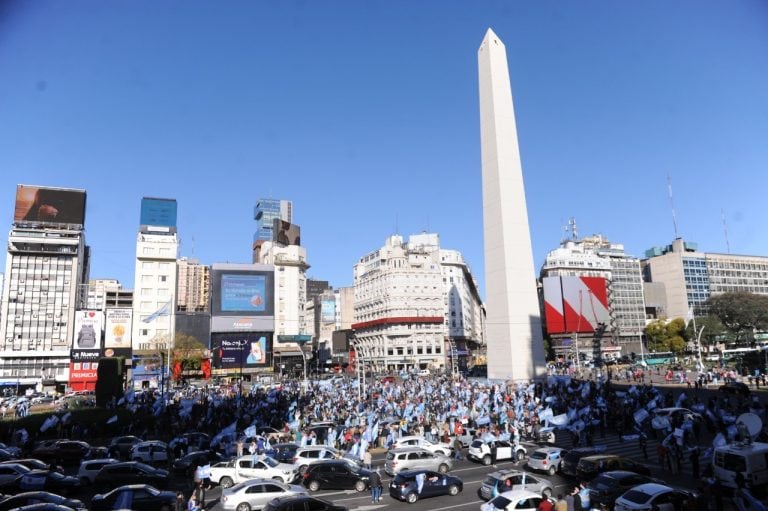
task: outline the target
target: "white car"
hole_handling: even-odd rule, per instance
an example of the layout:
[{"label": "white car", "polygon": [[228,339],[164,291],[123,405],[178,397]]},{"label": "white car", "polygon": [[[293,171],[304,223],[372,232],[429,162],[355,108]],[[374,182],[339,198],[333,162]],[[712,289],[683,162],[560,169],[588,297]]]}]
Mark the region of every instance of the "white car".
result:
[{"label": "white car", "polygon": [[284,483],[290,483],[298,477],[296,466],[279,462],[270,457],[262,456],[254,464],[252,456],[248,455],[234,460],[217,463],[210,468],[210,478],[211,482],[218,484],[223,488],[230,488],[235,484],[250,479],[258,478],[279,480]]},{"label": "white car", "polygon": [[527,451],[522,445],[507,441],[498,440],[487,442],[480,440],[474,440],[470,446],[467,456],[470,460],[478,461],[485,465],[489,465],[493,463],[492,454],[492,448],[496,450],[496,461],[501,461],[508,460],[519,461],[525,459]]},{"label": "white car", "polygon": [[96,475],[103,466],[119,462],[119,460],[112,458],[104,458],[100,459],[94,459],[81,461],[77,476],[80,483],[84,486],[93,484]]},{"label": "white car", "polygon": [[559,471],[563,456],[568,452],[559,447],[544,447],[536,450],[532,453],[527,461],[527,466],[532,470],[540,471],[548,473],[551,476]]},{"label": "white car", "polygon": [[306,471],[308,466],[324,460],[337,459],[342,457],[340,452],[334,448],[326,446],[316,445],[314,446],[310,446],[300,447],[296,452],[293,459],[294,466],[297,467],[298,473],[303,475]]},{"label": "white car", "polygon": [[395,449],[409,447],[418,447],[434,453],[439,453],[450,457],[453,453],[453,449],[451,445],[446,443],[434,443],[420,436],[410,435],[412,436],[404,436],[397,439],[390,449]]},{"label": "white car", "polygon": [[513,490],[501,494],[489,501],[481,505],[480,510],[485,511],[537,511],[539,505],[544,498],[539,494],[526,490]]},{"label": "white car", "polygon": [[131,448],[130,459],[134,461],[138,461],[146,463],[167,462],[168,460],[168,448],[165,442],[152,440],[138,443]]},{"label": "white car", "polygon": [[221,508],[225,510],[249,511],[261,509],[274,499],[280,497],[295,495],[303,495],[307,494],[307,490],[301,486],[285,484],[275,480],[257,479],[249,479],[229,488],[224,489],[220,498]]},{"label": "white car", "polygon": [[678,509],[685,509],[684,501],[693,497],[688,491],[676,489],[665,485],[654,483],[646,483],[634,487],[627,491],[615,501],[614,511],[674,511]]}]

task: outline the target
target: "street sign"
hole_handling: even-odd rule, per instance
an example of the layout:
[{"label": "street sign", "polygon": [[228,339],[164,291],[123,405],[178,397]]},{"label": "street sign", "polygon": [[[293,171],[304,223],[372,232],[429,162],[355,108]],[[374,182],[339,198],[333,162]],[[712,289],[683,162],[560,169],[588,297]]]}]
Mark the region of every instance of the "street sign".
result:
[{"label": "street sign", "polygon": [[276,340],[280,343],[286,343],[290,342],[297,343],[303,343],[310,342],[313,336],[306,334],[301,334],[299,335],[278,335]]}]

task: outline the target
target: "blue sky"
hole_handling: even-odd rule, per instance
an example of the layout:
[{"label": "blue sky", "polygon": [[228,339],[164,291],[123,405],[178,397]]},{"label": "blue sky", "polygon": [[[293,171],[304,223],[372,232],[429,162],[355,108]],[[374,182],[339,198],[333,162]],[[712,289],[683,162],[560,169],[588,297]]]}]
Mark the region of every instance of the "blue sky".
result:
[{"label": "blue sky", "polygon": [[314,278],[329,280],[336,287],[351,285],[353,263],[395,233],[438,232],[444,247],[461,250],[484,289],[476,49],[490,26],[507,46],[536,266],[560,242],[567,219],[575,216],[582,234],[601,233],[639,257],[647,248],[668,243],[675,237],[666,178],[671,177],[679,234],[705,251],[727,252],[721,212],[725,215],[731,253],[768,255],[765,200],[768,165],[768,4],[761,1],[483,1],[209,2],[139,1],[0,2],[0,225],[11,227],[16,184],[23,183],[87,189],[86,237],[93,250],[91,278],[115,278],[132,288],[140,200],[144,196],[177,198],[181,254],[204,262],[250,262],[254,205],[259,197],[292,199]]}]

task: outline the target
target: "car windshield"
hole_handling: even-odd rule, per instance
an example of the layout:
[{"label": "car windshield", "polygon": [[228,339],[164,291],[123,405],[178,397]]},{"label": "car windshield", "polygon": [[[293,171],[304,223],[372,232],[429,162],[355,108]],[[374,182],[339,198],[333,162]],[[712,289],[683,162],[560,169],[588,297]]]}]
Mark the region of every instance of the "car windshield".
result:
[{"label": "car windshield", "polygon": [[541,460],[546,459],[548,453],[536,451],[531,454],[530,458],[532,459]]},{"label": "car windshield", "polygon": [[279,462],[277,461],[273,458],[267,456],[263,458],[264,463],[273,468],[279,465]]},{"label": "car windshield", "polygon": [[471,445],[471,447],[476,448],[478,448],[482,446],[483,444],[484,443],[480,440],[474,440]]},{"label": "car windshield", "polygon": [[622,499],[636,504],[645,504],[651,499],[651,495],[639,490],[630,490],[622,495]]},{"label": "car windshield", "polygon": [[483,484],[489,485],[489,486],[493,487],[497,486],[500,481],[500,480],[492,476],[488,476],[483,480]]},{"label": "car windshield", "polygon": [[505,497],[500,495],[491,500],[490,503],[495,509],[505,510],[511,503],[509,499]]},{"label": "car windshield", "polygon": [[386,456],[386,460],[393,460],[395,458],[395,454],[392,452],[388,452]]},{"label": "car windshield", "polygon": [[146,472],[154,472],[156,469],[149,465],[142,463],[136,463],[136,467]]},{"label": "car windshield", "polygon": [[592,480],[589,485],[590,489],[600,490],[604,490],[609,489],[614,486],[614,479],[606,476],[601,475]]}]

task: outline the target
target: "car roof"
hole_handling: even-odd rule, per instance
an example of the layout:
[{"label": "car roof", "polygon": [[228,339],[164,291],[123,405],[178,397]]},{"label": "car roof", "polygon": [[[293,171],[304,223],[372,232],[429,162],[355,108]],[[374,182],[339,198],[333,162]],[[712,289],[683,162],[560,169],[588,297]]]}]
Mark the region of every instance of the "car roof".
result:
[{"label": "car roof", "polygon": [[542,498],[542,494],[527,490],[512,490],[501,493],[500,495],[506,498],[511,501],[515,501],[519,500],[523,498]]},{"label": "car roof", "polygon": [[537,449],[533,452],[547,452],[545,453],[560,452],[564,451],[567,449],[560,447],[542,447]]},{"label": "car roof", "polygon": [[631,488],[636,491],[640,491],[647,494],[651,495],[655,495],[675,490],[671,487],[666,485],[650,482],[652,483],[645,483]]},{"label": "car roof", "polygon": [[515,469],[504,469],[489,473],[488,476],[498,479],[506,478],[510,476],[524,474],[524,473],[530,475],[529,473],[523,470]]},{"label": "car roof", "polygon": [[595,455],[585,456],[580,459],[587,461],[593,461],[603,459],[612,459],[621,458],[623,457],[615,454],[593,454]]},{"label": "car roof", "polygon": [[640,475],[632,471],[622,470],[614,470],[612,471],[607,471],[602,473],[597,477],[606,477],[616,479],[622,479],[627,477],[636,476]]},{"label": "car roof", "polygon": [[396,453],[423,452],[430,453],[431,455],[431,451],[428,450],[420,447],[409,446],[407,447],[402,447],[391,449],[390,448],[389,452]]}]

